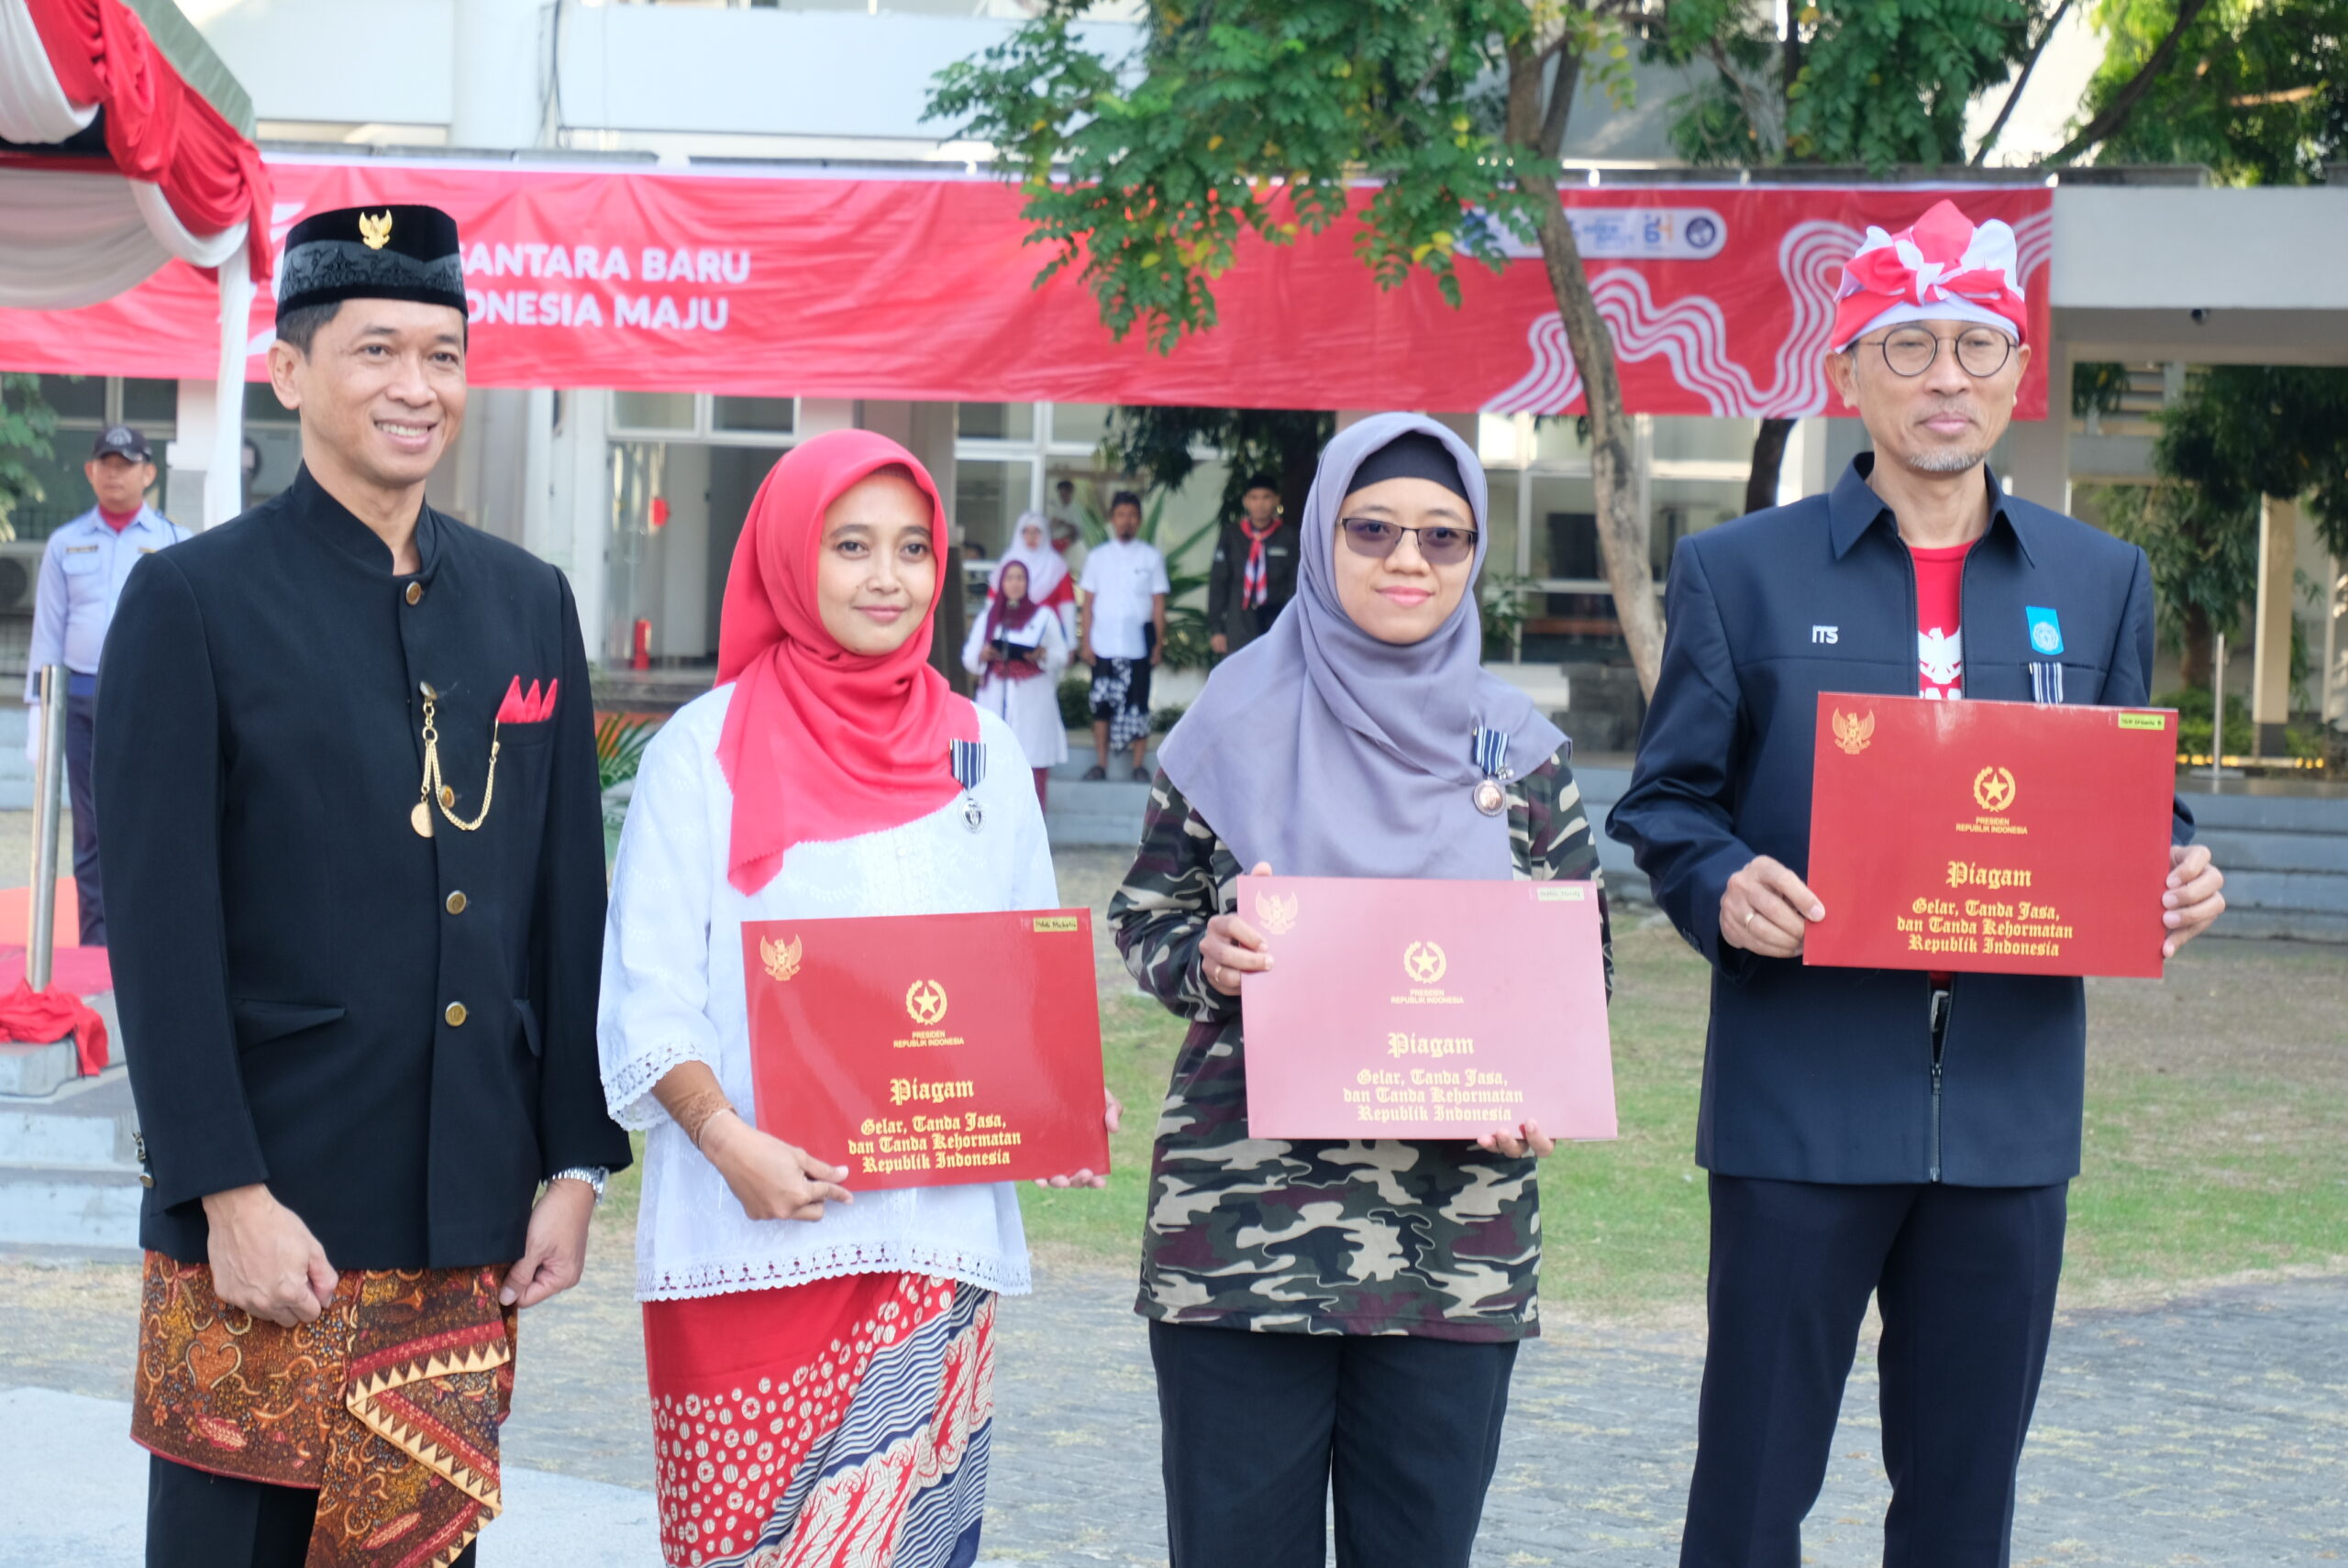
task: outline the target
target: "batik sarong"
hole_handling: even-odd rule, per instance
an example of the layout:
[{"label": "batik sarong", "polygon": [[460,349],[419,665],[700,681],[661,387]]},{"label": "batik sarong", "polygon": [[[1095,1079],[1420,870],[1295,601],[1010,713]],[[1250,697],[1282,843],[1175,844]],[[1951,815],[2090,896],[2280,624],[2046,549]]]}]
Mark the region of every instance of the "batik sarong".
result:
[{"label": "batik sarong", "polygon": [[993,1294],[947,1278],[900,1274],[859,1274],[793,1286],[644,1304],[663,1557],[674,1568],[967,1568],[977,1561],[991,1431]]},{"label": "batik sarong", "polygon": [[498,1431],[511,1404],[515,1316],[498,1302],[503,1268],[344,1272],[318,1320],[284,1329],[219,1303],[207,1265],[183,1264],[150,1251],[146,1256],[132,1437],[166,1460],[214,1474],[320,1493],[305,1568],[445,1568],[500,1510]]},{"label": "batik sarong", "polygon": [[1104,657],[1095,661],[1088,697],[1092,718],[1108,722],[1110,745],[1121,748],[1148,734],[1150,725],[1150,694],[1153,668],[1146,657],[1132,659]]}]

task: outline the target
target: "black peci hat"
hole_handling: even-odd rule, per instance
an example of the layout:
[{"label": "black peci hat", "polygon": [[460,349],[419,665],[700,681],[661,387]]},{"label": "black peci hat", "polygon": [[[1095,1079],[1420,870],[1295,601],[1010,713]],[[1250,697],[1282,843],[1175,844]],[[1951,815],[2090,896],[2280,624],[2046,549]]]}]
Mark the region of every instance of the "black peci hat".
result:
[{"label": "black peci hat", "polygon": [[467,305],[458,230],[452,217],[438,209],[419,204],[338,209],[306,216],[289,233],[280,270],[277,320],[300,308],[357,298],[393,299],[449,305],[464,315]]}]

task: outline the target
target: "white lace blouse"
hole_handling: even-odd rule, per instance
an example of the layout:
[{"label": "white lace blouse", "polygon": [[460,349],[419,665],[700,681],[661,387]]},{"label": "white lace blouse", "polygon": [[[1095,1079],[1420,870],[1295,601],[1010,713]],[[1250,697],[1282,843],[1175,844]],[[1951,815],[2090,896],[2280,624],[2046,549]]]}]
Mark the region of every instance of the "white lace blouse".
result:
[{"label": "white lace blouse", "polygon": [[659,1077],[687,1059],[706,1063],[746,1121],[756,1121],[739,924],[748,921],[1056,908],[1058,898],[1041,812],[1020,745],[1000,717],[980,713],[988,767],[977,792],[985,814],[981,831],[966,827],[960,797],[925,819],[845,841],[795,845],[769,885],[746,897],[725,877],[732,796],[714,754],[732,688],[696,698],[666,724],[646,750],[621,838],[606,925],[599,1026],[602,1078],[612,1114],[629,1129],[648,1129],[637,1240],[639,1299],[682,1298],[801,1283],[853,1273],[910,1271],[939,1274],[1006,1294],[1028,1291],[1031,1273],[1015,1194],[1008,1183],[862,1191],[816,1222],[750,1220],[720,1175],[662,1110],[651,1090]]}]

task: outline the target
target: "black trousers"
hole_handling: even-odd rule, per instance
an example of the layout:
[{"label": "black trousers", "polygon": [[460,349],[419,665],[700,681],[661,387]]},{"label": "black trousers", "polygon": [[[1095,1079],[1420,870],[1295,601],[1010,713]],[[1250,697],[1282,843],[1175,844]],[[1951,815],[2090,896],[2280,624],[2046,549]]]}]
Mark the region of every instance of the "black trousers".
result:
[{"label": "black trousers", "polygon": [[[300,1568],[306,1555],[317,1499],[316,1491],[217,1476],[150,1454],[146,1568]],[[452,1568],[475,1568],[477,1541],[458,1556]]]},{"label": "black trousers", "polygon": [[1334,1497],[1337,1568],[1467,1568],[1497,1455],[1517,1343],[1465,1342],[1405,1336],[1330,1336],[1153,1323],[1149,1330],[1159,1397],[1171,1568],[1323,1568],[1327,1503]]},{"label": "black trousers", "polygon": [[1878,1359],[1883,1452],[1894,1495],[1885,1519],[1885,1568],[2003,1568],[2009,1562],[2018,1464],[2045,1364],[2063,1247],[2067,1184],[2021,1188],[1973,1188],[1934,1185],[1839,1186],[1718,1176],[1711,1177],[1710,1338],[1700,1408],[1700,1441],[1680,1557],[1681,1568],[1793,1568],[1801,1562],[1800,1529],[1821,1490],[1846,1379],[1871,1294],[1883,1320]]},{"label": "black trousers", "polygon": [[92,761],[96,699],[94,678],[77,675],[70,677],[65,748],[72,819],[73,867],[77,887],[81,944],[87,946],[105,946],[106,940]]}]

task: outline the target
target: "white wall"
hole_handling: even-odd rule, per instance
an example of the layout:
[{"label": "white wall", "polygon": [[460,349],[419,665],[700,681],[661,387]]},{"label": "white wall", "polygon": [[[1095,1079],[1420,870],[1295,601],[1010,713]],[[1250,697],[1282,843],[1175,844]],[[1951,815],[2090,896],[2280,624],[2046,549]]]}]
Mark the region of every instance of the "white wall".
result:
[{"label": "white wall", "polygon": [[2066,187],[2056,188],[2050,301],[2058,309],[2348,311],[2348,271],[2339,259],[2348,248],[2348,190],[2328,188]]},{"label": "white wall", "polygon": [[453,113],[454,0],[185,0],[182,7],[253,99],[256,116],[263,120],[446,126]]}]

